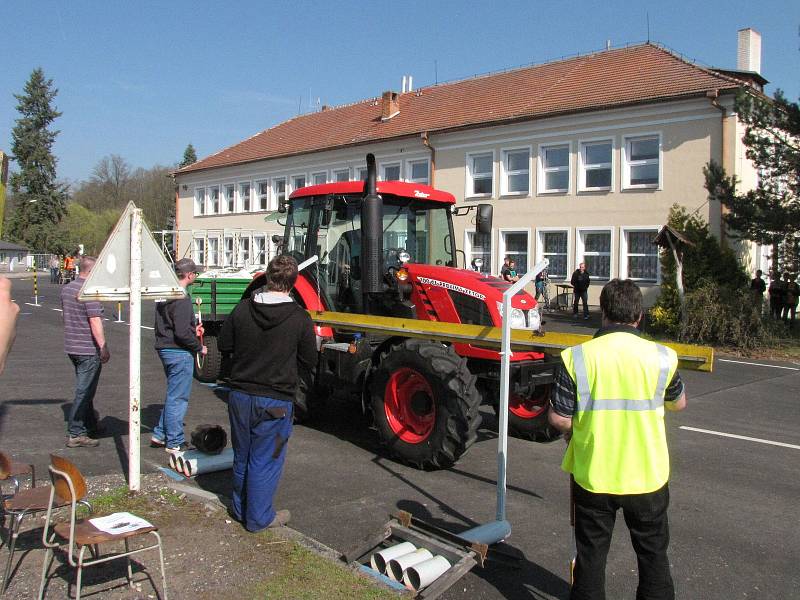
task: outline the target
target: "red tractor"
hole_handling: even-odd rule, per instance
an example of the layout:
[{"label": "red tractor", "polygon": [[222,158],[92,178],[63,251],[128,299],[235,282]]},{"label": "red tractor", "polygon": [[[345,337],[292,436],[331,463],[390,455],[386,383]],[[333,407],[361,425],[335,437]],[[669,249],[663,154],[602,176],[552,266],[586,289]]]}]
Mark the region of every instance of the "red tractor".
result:
[{"label": "red tractor", "polygon": [[[502,294],[511,284],[468,267],[461,252],[463,268],[458,268],[452,216],[477,210],[476,229],[479,233],[491,233],[491,204],[456,208],[453,195],[424,185],[394,181],[376,182],[374,157],[369,154],[367,182],[342,182],[310,186],[294,191],[281,211],[286,215],[282,251],[302,262],[316,255],[319,259],[301,272],[294,291],[296,300],[308,309],[490,326],[501,325]],[[499,352],[466,344],[451,344],[409,338],[355,334],[317,326],[320,346],[319,364],[306,393],[298,394],[297,404],[300,415],[332,393],[353,395],[371,412],[382,442],[400,459],[419,468],[443,468],[453,465],[475,440],[481,419],[480,404],[498,405],[500,368]],[[509,429],[515,435],[538,441],[553,440],[558,434],[547,424],[547,402],[553,367],[540,352],[515,352],[512,359]],[[525,292],[513,297],[512,328],[539,329],[540,317],[535,299]],[[263,284],[263,275],[253,280],[245,295]]]}]

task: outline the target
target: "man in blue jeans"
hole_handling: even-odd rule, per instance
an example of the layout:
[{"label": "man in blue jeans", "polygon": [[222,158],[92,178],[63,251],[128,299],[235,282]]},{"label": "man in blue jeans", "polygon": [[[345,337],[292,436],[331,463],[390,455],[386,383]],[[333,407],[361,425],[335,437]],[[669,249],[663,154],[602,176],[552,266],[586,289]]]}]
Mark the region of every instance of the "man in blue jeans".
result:
[{"label": "man in blue jeans", "polygon": [[77,297],[96,260],[89,256],[83,256],[80,263],[80,276],[62,288],[61,295],[62,314],[64,326],[64,349],[74,367],[76,375],[76,389],[68,420],[68,432],[67,447],[97,447],[100,441],[89,435],[97,432],[97,420],[93,403],[102,367],[111,357],[106,344],[102,320],[103,308],[101,303],[96,301],[80,302]]},{"label": "man in blue jeans", "polygon": [[[155,347],[162,362],[167,381],[167,386],[164,406],[157,425],[152,432],[151,447],[163,447],[170,453],[180,452],[186,448],[183,420],[187,410],[191,390],[195,353],[206,354],[207,348],[200,343],[198,337],[202,332],[202,328],[196,324],[191,298],[187,295],[179,299],[156,304],[155,325]],[[191,259],[185,258],[174,263],[180,286],[186,289],[193,283],[199,273],[199,268]]]}]

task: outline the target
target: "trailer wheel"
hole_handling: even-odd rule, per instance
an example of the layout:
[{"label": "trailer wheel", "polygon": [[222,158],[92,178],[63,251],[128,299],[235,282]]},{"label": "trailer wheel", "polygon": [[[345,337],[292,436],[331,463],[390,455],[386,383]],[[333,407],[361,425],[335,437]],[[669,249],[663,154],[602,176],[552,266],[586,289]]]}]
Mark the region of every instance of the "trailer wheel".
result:
[{"label": "trailer wheel", "polygon": [[[551,426],[548,421],[548,414],[550,390],[550,384],[546,384],[535,387],[534,392],[530,397],[526,398],[513,394],[509,395],[509,406],[508,423],[509,433],[515,437],[532,440],[538,442],[547,442],[560,438],[560,432]],[[499,405],[496,401],[493,405],[496,415]]]},{"label": "trailer wheel", "polygon": [[198,353],[195,357],[194,374],[196,379],[204,383],[216,383],[220,375],[222,359],[220,351],[218,349],[216,336],[207,333],[204,338],[204,344],[207,348],[207,354],[204,356]]},{"label": "trailer wheel", "polygon": [[428,341],[408,339],[392,346],[380,355],[380,361],[371,373],[368,389],[374,421],[382,443],[399,459],[418,468],[435,469],[452,466],[477,438],[477,431],[481,418],[478,410],[481,400],[476,387],[476,378],[468,370],[466,360],[458,356],[452,348]]}]

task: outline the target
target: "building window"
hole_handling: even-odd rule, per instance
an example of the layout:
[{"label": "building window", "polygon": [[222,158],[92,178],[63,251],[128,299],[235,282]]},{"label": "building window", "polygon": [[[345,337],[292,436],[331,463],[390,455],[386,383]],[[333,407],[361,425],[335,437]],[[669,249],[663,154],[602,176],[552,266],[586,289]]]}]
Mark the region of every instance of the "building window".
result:
[{"label": "building window", "polygon": [[591,277],[598,280],[611,280],[611,258],[612,230],[579,230],[576,251],[576,264],[584,262]]},{"label": "building window", "polygon": [[480,259],[484,262],[478,270],[482,273],[487,275],[491,273],[491,234],[483,234],[475,232],[467,232],[467,250],[466,254],[467,262],[467,269],[474,269],[473,262],[476,259]]},{"label": "building window", "polygon": [[273,179],[273,202],[271,207],[272,211],[278,209],[286,200],[286,178]]},{"label": "building window", "polygon": [[519,276],[524,275],[528,269],[528,231],[501,231],[502,259],[509,257],[516,262],[516,271]]},{"label": "building window", "polygon": [[367,177],[368,171],[367,167],[363,166],[365,167],[359,167],[355,170],[357,177],[357,181],[366,181]]},{"label": "building window", "polygon": [[631,279],[636,281],[651,282],[655,283],[659,281],[659,265],[658,246],[652,242],[659,230],[654,229],[630,230],[624,230],[622,238],[621,265],[622,277]]},{"label": "building window", "polygon": [[266,237],[262,235],[253,237],[253,264],[263,265],[267,265],[267,252]]},{"label": "building window", "polygon": [[300,175],[298,176],[292,176],[292,191],[294,191],[306,187],[306,175]]},{"label": "building window", "polygon": [[540,256],[549,260],[548,274],[551,279],[566,279],[568,275],[568,230],[559,230],[555,231],[539,231],[539,240]]},{"label": "building window", "polygon": [[350,172],[349,168],[345,169],[339,169],[333,171],[333,177],[335,182],[346,182],[350,180]]},{"label": "building window", "polygon": [[269,194],[269,184],[267,180],[259,181],[255,183],[257,194],[257,201],[256,210],[264,211],[268,210]]},{"label": "building window", "polygon": [[224,248],[223,263],[223,267],[229,267],[234,265],[234,237],[227,235],[223,239]]},{"label": "building window", "polygon": [[207,243],[208,247],[207,252],[207,265],[214,266],[219,266],[219,237],[214,237],[212,238],[208,238]]},{"label": "building window", "polygon": [[235,184],[229,184],[224,186],[225,202],[225,212],[232,213],[236,211],[235,198]]},{"label": "building window", "polygon": [[251,245],[251,241],[249,236],[239,237],[237,266],[244,266],[249,265],[251,260],[250,249]]},{"label": "building window", "polygon": [[429,160],[418,160],[416,161],[409,161],[407,164],[407,181],[428,185],[430,180],[429,177]]},{"label": "building window", "polygon": [[560,144],[562,145],[546,146],[541,147],[540,156],[539,193],[565,193],[569,191],[570,171],[570,148],[569,144]]},{"label": "building window", "polygon": [[612,189],[612,158],[613,146],[611,140],[597,141],[581,143],[579,182],[579,189],[586,191],[606,191]]},{"label": "building window", "polygon": [[323,172],[312,173],[312,179],[313,185],[319,185],[327,183],[327,171]]},{"label": "building window", "polygon": [[220,191],[219,186],[214,186],[207,189],[209,190],[208,197],[208,214],[219,214],[220,210]]},{"label": "building window", "polygon": [[381,166],[382,171],[382,175],[381,179],[384,181],[395,181],[400,180],[400,163],[393,163],[387,164]]},{"label": "building window", "polygon": [[206,263],[205,240],[202,238],[194,238],[193,241],[193,250],[192,248],[194,262],[199,265],[205,265]]},{"label": "building window", "polygon": [[503,151],[503,174],[501,186],[501,194],[506,195],[528,195],[530,188],[530,149],[516,149]]},{"label": "building window", "polygon": [[493,192],[493,174],[494,156],[492,152],[484,153],[468,155],[467,162],[467,196],[475,197],[478,196],[491,196]]},{"label": "building window", "polygon": [[660,184],[660,135],[650,135],[626,138],[624,150],[625,156],[623,172],[624,182],[624,188],[657,188]]},{"label": "building window", "polygon": [[239,204],[240,202],[239,210],[243,212],[249,212],[251,209],[251,186],[249,182],[239,183]]},{"label": "building window", "polygon": [[194,205],[194,216],[204,215],[206,211],[206,203],[205,188],[195,188]]}]

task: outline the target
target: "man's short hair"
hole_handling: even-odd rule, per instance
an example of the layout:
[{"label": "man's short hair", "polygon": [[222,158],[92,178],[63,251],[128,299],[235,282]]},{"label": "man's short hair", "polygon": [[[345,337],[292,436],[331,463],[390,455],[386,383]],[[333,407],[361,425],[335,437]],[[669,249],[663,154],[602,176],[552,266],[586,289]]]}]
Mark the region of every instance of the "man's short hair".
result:
[{"label": "man's short hair", "polygon": [[271,260],[267,266],[266,275],[266,287],[268,291],[289,292],[293,288],[298,276],[298,265],[296,260],[290,256],[286,255],[279,255]]},{"label": "man's short hair", "polygon": [[614,323],[631,324],[636,323],[641,317],[643,310],[643,298],[640,288],[630,279],[623,280],[616,278],[608,282],[601,291],[600,302],[601,309],[607,320]]},{"label": "man's short hair", "polygon": [[756,276],[759,277],[763,274],[762,270],[760,269],[759,268],[756,272]]},{"label": "man's short hair", "polygon": [[96,262],[96,258],[92,256],[83,255],[80,260],[79,266],[80,272],[87,272],[91,271],[94,266]]}]

